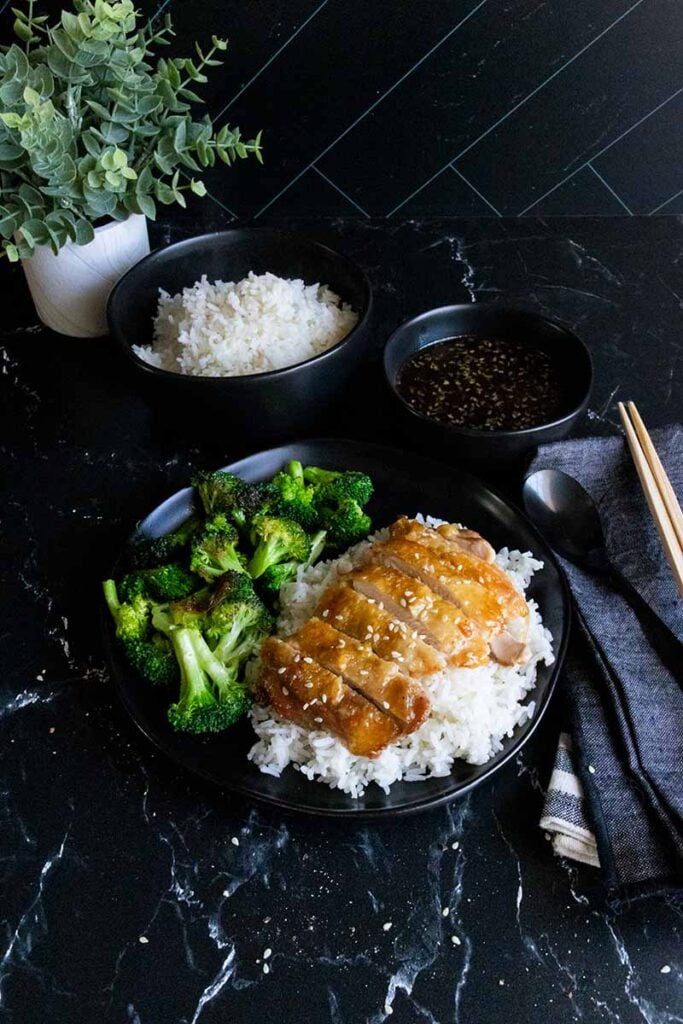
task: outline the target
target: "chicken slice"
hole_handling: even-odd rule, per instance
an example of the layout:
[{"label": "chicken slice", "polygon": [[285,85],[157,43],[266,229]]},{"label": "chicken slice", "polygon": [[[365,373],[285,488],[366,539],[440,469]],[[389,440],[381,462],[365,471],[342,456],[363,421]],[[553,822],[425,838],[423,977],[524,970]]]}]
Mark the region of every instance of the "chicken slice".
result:
[{"label": "chicken slice", "polygon": [[392,568],[381,565],[367,565],[352,572],[345,577],[347,583],[370,600],[376,601],[380,609],[385,610],[417,632],[425,642],[440,651],[454,667],[470,667],[482,664],[489,660],[489,647],[487,642],[467,616],[456,606],[442,599],[424,584]]},{"label": "chicken slice", "polygon": [[495,559],[495,551],[492,545],[477,532],[451,524],[446,523],[437,527],[436,531],[449,542],[487,563],[493,563]]},{"label": "chicken slice", "polygon": [[507,617],[503,595],[497,594],[492,586],[468,580],[445,558],[421,544],[395,537],[384,544],[375,544],[369,552],[370,560],[396,569],[421,581],[446,600],[455,604],[470,618],[488,638],[502,631]]},{"label": "chicken slice", "polygon": [[303,656],[312,658],[325,668],[343,678],[344,682],[360,693],[378,708],[394,718],[403,733],[410,733],[420,726],[429,712],[430,703],[422,688],[399,669],[403,657],[397,653],[394,665],[378,657],[372,650],[350,636],[346,636],[321,619],[311,618],[288,640]]},{"label": "chicken slice", "polygon": [[261,647],[261,668],[256,688],[257,700],[270,705],[284,718],[309,729],[324,729],[339,737],[351,753],[359,756],[374,757],[385,747],[396,740],[403,731],[395,719],[377,707],[354,689],[346,684],[341,677],[308,658],[304,661],[299,651],[276,637],[268,637]]},{"label": "chicken slice", "polygon": [[436,649],[427,643],[405,621],[398,621],[375,601],[371,601],[349,586],[337,586],[324,595],[318,607],[316,614],[340,631],[371,647],[377,656],[390,662],[395,659],[397,653],[402,656],[401,669],[416,680],[444,668],[445,660]]},{"label": "chicken slice", "polygon": [[478,583],[495,593],[496,598],[507,619],[527,616],[528,612],[526,602],[509,577],[495,563],[487,562],[454,544],[432,528],[413,520],[401,518],[390,527],[391,538],[398,538],[419,544],[431,551],[449,564],[450,568],[463,582]]}]

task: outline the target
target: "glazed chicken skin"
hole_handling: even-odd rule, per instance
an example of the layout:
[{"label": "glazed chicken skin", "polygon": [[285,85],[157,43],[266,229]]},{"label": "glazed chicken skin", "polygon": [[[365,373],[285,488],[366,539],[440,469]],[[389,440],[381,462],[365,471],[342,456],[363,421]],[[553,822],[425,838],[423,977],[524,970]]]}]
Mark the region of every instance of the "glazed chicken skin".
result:
[{"label": "glazed chicken skin", "polygon": [[[474,531],[452,524],[445,523],[436,528],[436,533],[462,550],[488,563],[493,563],[495,559],[495,550],[481,535]],[[416,521],[405,520],[411,523]]]},{"label": "glazed chicken skin", "polygon": [[369,546],[362,564],[344,574],[323,594],[312,617],[289,637],[270,637],[263,642],[255,698],[272,706],[281,716],[311,730],[323,729],[337,736],[354,756],[376,757],[386,746],[418,729],[428,716],[431,703],[420,681],[448,666],[469,669],[494,659],[504,664],[523,662],[530,656],[526,641],[529,619],[527,603],[506,574],[495,564],[493,548],[478,534],[449,523],[435,528],[403,517],[390,526],[390,539]]},{"label": "glazed chicken skin", "polygon": [[370,564],[345,576],[347,583],[399,620],[408,624],[429,644],[442,653],[450,665],[457,667],[473,667],[489,660],[489,645],[470,619],[454,605],[442,599],[425,585],[399,571],[386,566]]},{"label": "glazed chicken skin", "polygon": [[404,518],[397,521],[391,528],[391,540],[384,545],[374,545],[370,558],[414,577],[457,606],[474,622],[481,634],[488,639],[491,653],[501,663],[510,664],[526,660],[529,654],[526,642],[528,631],[528,608],[523,597],[516,589],[507,575],[497,566],[467,552],[430,527]]},{"label": "glazed chicken skin", "polygon": [[401,733],[401,727],[393,718],[378,710],[374,704],[348,686],[339,675],[329,671],[309,658],[304,659],[299,651],[276,637],[269,637],[263,642],[261,654],[261,669],[256,692],[257,700],[270,705],[284,718],[311,729],[326,729],[340,737],[351,753],[359,756],[374,757],[387,745],[395,741]]},{"label": "glazed chicken skin", "polygon": [[399,655],[394,661],[381,659],[366,645],[341,633],[321,619],[310,618],[290,640],[302,656],[309,656],[330,671],[339,675],[351,687],[398,722],[403,732],[413,732],[425,719],[429,710],[429,701],[421,687],[401,671],[399,665],[403,658]]},{"label": "glazed chicken skin", "polygon": [[371,647],[377,656],[388,660],[394,657],[400,659],[401,669],[415,680],[445,668],[446,660],[438,650],[427,643],[407,622],[398,621],[375,600],[367,598],[350,586],[343,586],[334,588],[323,596],[316,613],[336,629]]}]

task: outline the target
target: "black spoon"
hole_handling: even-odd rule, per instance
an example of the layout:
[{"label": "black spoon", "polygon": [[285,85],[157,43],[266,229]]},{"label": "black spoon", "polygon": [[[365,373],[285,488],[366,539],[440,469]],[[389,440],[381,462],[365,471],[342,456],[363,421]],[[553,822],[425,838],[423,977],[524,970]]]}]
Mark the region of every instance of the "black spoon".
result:
[{"label": "black spoon", "polygon": [[617,569],[611,564],[607,555],[604,536],[598,511],[593,499],[578,481],[562,471],[553,469],[543,469],[532,474],[525,480],[523,488],[523,499],[526,512],[554,549],[560,554],[575,563],[601,573],[608,572],[621,576]]},{"label": "black spoon", "polygon": [[659,637],[663,647],[670,651],[672,639],[680,656],[680,642],[642,597],[636,588],[609,558],[598,510],[592,497],[577,480],[560,470],[544,469],[531,474],[525,481],[523,487],[523,501],[526,513],[556,552],[578,566],[606,579],[631,605],[640,618],[649,624],[652,638]]}]

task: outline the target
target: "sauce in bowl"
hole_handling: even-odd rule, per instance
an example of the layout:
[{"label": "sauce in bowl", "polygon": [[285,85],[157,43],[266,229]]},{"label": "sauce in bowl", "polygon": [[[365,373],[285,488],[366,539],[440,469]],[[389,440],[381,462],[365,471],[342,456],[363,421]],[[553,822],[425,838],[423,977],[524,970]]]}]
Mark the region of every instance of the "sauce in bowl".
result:
[{"label": "sauce in bowl", "polygon": [[550,422],[563,415],[565,405],[560,375],[551,358],[542,349],[498,338],[469,335],[445,339],[423,348],[411,355],[399,369],[395,386],[403,399],[415,412],[444,424],[484,430],[519,430]]}]

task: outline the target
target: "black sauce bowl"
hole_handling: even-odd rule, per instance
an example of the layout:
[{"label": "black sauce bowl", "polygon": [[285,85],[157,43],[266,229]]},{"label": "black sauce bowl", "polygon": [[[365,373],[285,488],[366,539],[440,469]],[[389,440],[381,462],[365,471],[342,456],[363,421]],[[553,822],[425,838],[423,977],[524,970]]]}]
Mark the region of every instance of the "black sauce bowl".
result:
[{"label": "black sauce bowl", "polygon": [[[111,292],[107,306],[108,329],[157,407],[172,419],[174,414],[203,434],[209,431],[223,436],[226,428],[238,430],[245,440],[279,440],[309,431],[328,415],[366,353],[372,300],[371,286],[363,270],[345,256],[316,241],[284,230],[248,227],[194,237],[152,252],[124,275]],[[268,271],[282,277],[303,279],[306,284],[325,283],[356,311],[359,318],[355,327],[332,348],[306,361],[280,369],[239,376],[218,377],[192,376],[160,370],[137,357],[131,346],[151,344],[160,287],[173,294],[194,283],[205,274],[209,280],[239,281],[251,271],[259,274]]]},{"label": "black sauce bowl", "polygon": [[[579,337],[566,327],[534,313],[490,304],[462,304],[442,307],[428,311],[402,324],[389,338],[384,349],[384,372],[403,426],[410,436],[484,472],[489,467],[496,469],[507,463],[519,460],[537,446],[566,436],[586,411],[592,385],[593,369],[589,350]],[[447,339],[466,335],[472,335],[513,341],[518,344],[532,346],[547,353],[559,371],[563,385],[564,405],[563,413],[559,418],[524,429],[486,430],[446,424],[415,411],[401,395],[398,386],[400,370],[408,358],[421,349]]]}]

